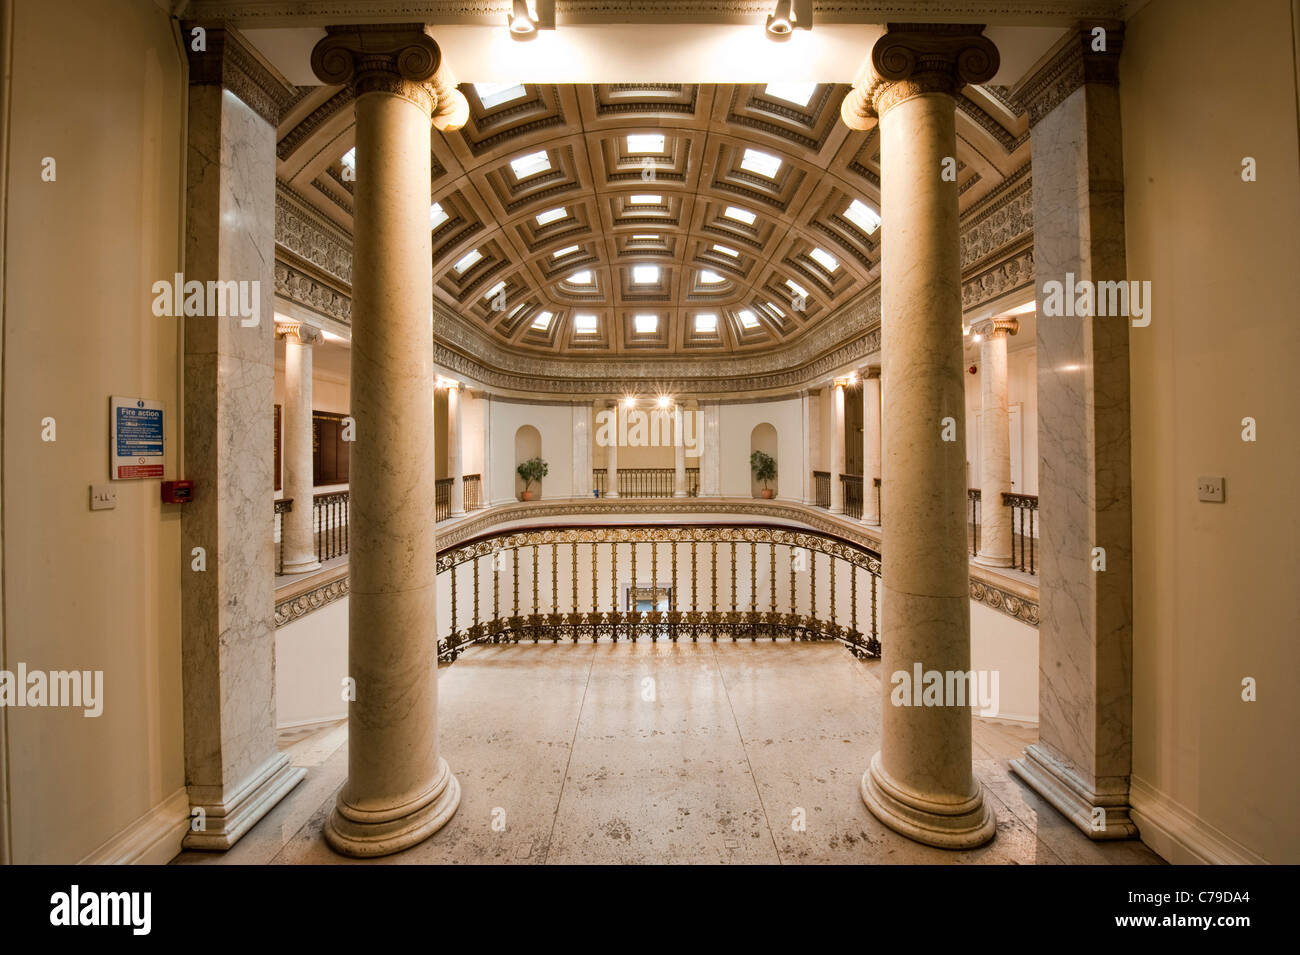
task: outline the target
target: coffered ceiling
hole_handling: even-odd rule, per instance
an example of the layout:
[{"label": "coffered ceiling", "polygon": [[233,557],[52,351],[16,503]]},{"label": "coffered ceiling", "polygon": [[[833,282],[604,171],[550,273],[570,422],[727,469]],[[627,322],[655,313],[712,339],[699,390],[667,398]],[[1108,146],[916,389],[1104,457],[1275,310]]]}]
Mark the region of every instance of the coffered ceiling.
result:
[{"label": "coffered ceiling", "polygon": [[[879,224],[879,147],[877,133],[850,131],[838,120],[839,106],[849,86],[836,84],[464,84],[460,87],[471,105],[471,118],[460,132],[434,134],[431,181],[434,295],[445,309],[513,352],[609,357],[749,354],[778,349],[815,332],[826,317],[864,292],[878,275],[881,235],[889,223]],[[278,173],[282,183],[340,228],[351,232],[353,177],[353,109],[346,90],[305,86],[279,128]],[[981,200],[1029,161],[1027,125],[998,88],[969,88],[958,103],[957,186],[963,211]]]}]

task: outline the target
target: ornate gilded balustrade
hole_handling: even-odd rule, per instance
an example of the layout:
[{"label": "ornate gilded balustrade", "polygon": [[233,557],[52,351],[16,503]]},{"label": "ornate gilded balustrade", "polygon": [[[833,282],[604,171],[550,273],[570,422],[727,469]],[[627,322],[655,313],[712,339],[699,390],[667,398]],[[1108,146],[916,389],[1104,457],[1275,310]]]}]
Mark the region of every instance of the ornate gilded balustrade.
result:
[{"label": "ornate gilded balustrade", "polygon": [[850,541],[802,530],[760,525],[675,525],[642,527],[602,526],[530,529],[488,534],[443,552],[438,559],[440,613],[439,661],[451,662],[469,645],[480,643],[566,641],[769,639],[838,640],[858,656],[879,656],[878,606],[880,562],[878,555]]}]

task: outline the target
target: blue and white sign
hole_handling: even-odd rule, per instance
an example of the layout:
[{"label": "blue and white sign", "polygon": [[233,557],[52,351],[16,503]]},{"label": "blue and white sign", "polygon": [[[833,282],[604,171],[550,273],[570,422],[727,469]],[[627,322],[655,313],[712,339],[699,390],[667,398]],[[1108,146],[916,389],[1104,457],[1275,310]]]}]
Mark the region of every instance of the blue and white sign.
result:
[{"label": "blue and white sign", "polygon": [[162,402],[139,398],[112,396],[111,401],[111,428],[110,443],[111,465],[110,478],[116,480],[162,478],[164,474],[164,411]]}]

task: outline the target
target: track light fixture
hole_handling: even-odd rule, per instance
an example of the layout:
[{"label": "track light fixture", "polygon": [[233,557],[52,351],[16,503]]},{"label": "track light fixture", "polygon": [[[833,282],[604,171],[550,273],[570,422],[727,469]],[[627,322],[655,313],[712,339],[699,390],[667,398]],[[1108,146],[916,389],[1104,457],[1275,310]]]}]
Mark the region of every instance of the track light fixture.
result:
[{"label": "track light fixture", "polygon": [[530,12],[528,0],[513,0],[512,12],[506,17],[511,39],[522,41],[535,39],[539,31],[545,29],[553,30],[555,26],[555,17],[554,0],[533,0],[534,13]]},{"label": "track light fixture", "polygon": [[773,14],[769,15],[766,21],[766,31],[769,39],[780,41],[788,39],[794,29],[811,30],[812,22],[812,0],[778,0]]}]

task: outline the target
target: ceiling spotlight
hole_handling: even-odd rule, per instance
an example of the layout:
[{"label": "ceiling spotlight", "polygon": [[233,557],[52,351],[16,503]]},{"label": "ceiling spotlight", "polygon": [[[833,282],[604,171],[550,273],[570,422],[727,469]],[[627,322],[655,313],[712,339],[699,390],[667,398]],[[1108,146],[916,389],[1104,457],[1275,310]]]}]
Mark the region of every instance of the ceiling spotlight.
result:
[{"label": "ceiling spotlight", "polygon": [[555,30],[555,19],[554,0],[534,0],[535,15],[530,11],[528,0],[513,0],[512,11],[506,18],[511,38],[522,41],[536,39],[539,30]]},{"label": "ceiling spotlight", "polygon": [[660,395],[657,400],[658,408],[668,408],[671,403],[671,398],[667,395]]},{"label": "ceiling spotlight", "polygon": [[812,19],[812,0],[778,0],[774,13],[766,19],[766,30],[769,38],[775,40],[787,40],[794,29],[811,29]]},{"label": "ceiling spotlight", "polygon": [[629,395],[624,397],[623,401],[624,407],[634,407],[636,403],[636,397]]}]

